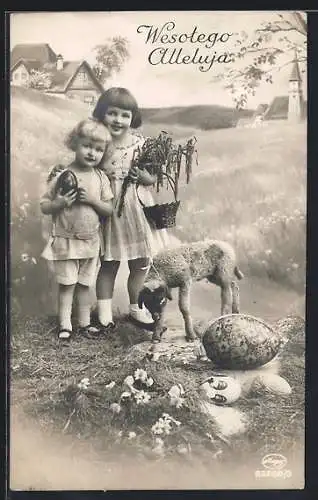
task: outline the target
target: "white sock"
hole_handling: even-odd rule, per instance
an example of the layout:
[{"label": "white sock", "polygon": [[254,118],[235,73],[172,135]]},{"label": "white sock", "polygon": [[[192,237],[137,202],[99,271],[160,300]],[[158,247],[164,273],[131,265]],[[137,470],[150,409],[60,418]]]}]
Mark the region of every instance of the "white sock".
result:
[{"label": "white sock", "polygon": [[88,306],[79,306],[78,309],[78,322],[80,327],[85,327],[89,325],[90,325],[90,305],[86,305]]},{"label": "white sock", "polygon": [[71,312],[72,314],[72,303],[69,297],[66,297],[66,300],[63,300],[59,307],[59,323],[60,329],[64,329],[64,328],[72,331]]},{"label": "white sock", "polygon": [[143,323],[149,324],[153,323],[153,320],[151,315],[147,308],[143,305],[142,309],[139,308],[138,304],[130,304],[130,314],[137,320]]},{"label": "white sock", "polygon": [[103,326],[107,326],[109,323],[113,322],[112,311],[112,299],[103,299],[97,301],[98,317],[100,322]]},{"label": "white sock", "polygon": [[140,309],[138,305],[139,304],[130,304],[130,312],[138,311]]}]

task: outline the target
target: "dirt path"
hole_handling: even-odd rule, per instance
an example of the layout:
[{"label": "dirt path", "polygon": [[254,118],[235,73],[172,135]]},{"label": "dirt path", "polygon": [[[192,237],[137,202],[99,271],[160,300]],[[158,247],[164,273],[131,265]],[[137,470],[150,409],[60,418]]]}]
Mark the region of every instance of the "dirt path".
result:
[{"label": "dirt path", "polygon": [[[11,488],[16,489],[83,489],[112,489],[129,485],[133,488],[211,488],[226,487],[226,478],[220,474],[219,483],[215,482],[211,486],[211,478],[207,470],[196,470],[196,474],[190,474],[190,468],[185,465],[184,473],[180,474],[180,469],[176,472],[169,466],[169,472],[150,463],[149,470],[139,470],[135,463],[117,464],[115,468],[104,459],[102,461],[89,443],[85,443],[80,447],[74,444],[69,436],[58,439],[43,434],[36,425],[25,418],[21,409],[23,403],[12,406],[11,414]],[[296,293],[269,282],[267,283],[246,279],[241,284],[241,310],[271,322],[290,313],[304,315],[304,306],[302,298]],[[192,314],[195,319],[209,320],[219,315],[220,301],[220,292],[218,288],[203,282],[193,285],[192,302]],[[177,299],[168,304],[167,321],[170,329],[169,340],[184,334],[182,318],[178,310]],[[115,294],[115,305],[125,312],[127,302],[126,287],[126,269],[121,269]],[[249,487],[250,473],[242,468],[237,477],[237,487]],[[288,486],[276,483],[276,487],[281,488]]]}]

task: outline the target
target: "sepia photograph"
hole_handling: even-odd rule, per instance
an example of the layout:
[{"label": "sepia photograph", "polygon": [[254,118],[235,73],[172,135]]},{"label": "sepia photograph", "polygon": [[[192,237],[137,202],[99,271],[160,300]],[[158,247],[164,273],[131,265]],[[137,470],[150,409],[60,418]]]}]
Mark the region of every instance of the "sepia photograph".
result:
[{"label": "sepia photograph", "polygon": [[10,414],[9,487],[11,491],[112,490],[284,490],[305,488],[305,413],[307,137],[307,14],[302,11],[268,11],[145,11],[11,12],[9,41],[10,159]]}]

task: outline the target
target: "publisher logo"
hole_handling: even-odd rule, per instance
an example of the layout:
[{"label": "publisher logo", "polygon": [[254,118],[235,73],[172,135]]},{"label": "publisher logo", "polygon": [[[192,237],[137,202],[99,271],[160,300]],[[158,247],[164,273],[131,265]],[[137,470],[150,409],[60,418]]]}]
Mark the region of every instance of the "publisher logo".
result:
[{"label": "publisher logo", "polygon": [[262,463],[263,467],[270,470],[280,470],[284,468],[287,464],[287,460],[286,457],[280,454],[269,454],[265,456],[264,456],[261,463]]},{"label": "publisher logo", "polygon": [[263,457],[261,463],[264,469],[256,470],[255,473],[255,479],[267,478],[284,479],[288,479],[292,477],[292,471],[285,468],[287,464],[287,459],[284,455],[280,454],[272,453],[273,454],[268,454]]}]

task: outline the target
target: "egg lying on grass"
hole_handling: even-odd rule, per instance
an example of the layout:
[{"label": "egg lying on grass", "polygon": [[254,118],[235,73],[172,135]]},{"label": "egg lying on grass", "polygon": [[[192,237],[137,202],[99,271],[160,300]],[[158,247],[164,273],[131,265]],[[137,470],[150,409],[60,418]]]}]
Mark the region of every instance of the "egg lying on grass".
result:
[{"label": "egg lying on grass", "polygon": [[233,403],[238,400],[241,394],[241,387],[239,382],[232,377],[220,374],[212,374],[208,379],[204,380],[200,386],[200,392],[203,397],[205,401],[211,402],[218,405],[228,405]]},{"label": "egg lying on grass", "polygon": [[291,387],[287,381],[279,375],[266,373],[257,376],[253,382],[251,389],[259,391],[267,391],[279,395],[289,395],[292,391]]},{"label": "egg lying on grass", "polygon": [[278,353],[285,340],[262,320],[245,314],[229,314],[218,318],[209,323],[205,330],[202,338],[202,342],[208,358],[214,362],[216,366],[226,369],[250,369],[259,367],[271,361]]}]

